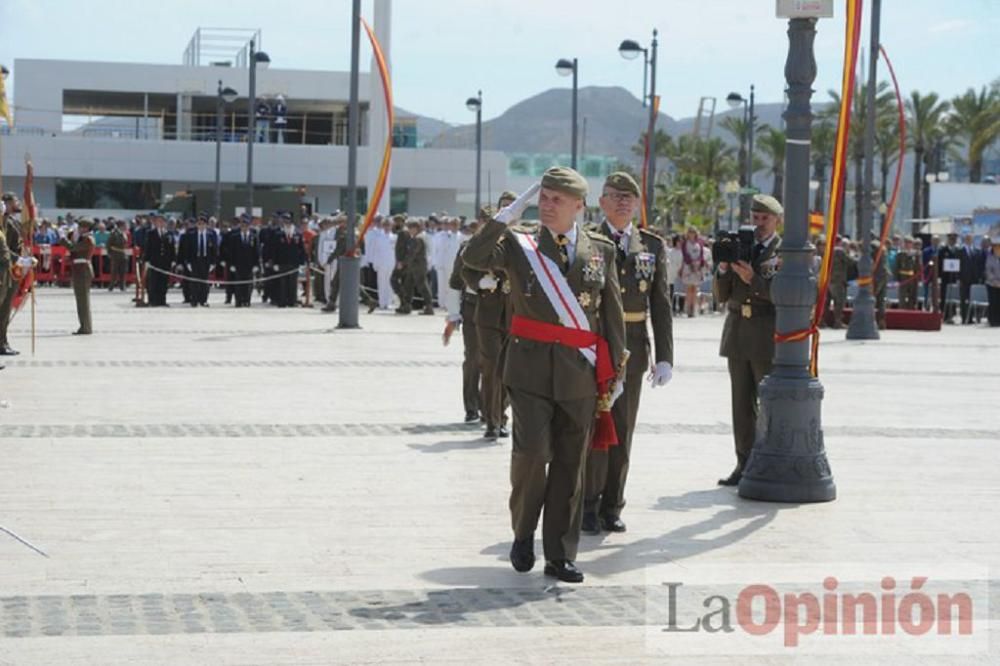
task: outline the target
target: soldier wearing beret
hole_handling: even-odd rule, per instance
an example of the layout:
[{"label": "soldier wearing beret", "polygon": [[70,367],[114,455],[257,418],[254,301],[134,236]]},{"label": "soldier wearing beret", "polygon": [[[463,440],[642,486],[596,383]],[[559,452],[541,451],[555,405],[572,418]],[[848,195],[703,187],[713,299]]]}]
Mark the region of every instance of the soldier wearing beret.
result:
[{"label": "soldier wearing beret", "polygon": [[[587,183],[575,170],[554,166],[544,173],[542,180],[501,211],[470,240],[464,252],[465,263],[479,271],[505,272],[510,281],[511,328],[504,364],[503,379],[509,393],[514,419],[510,477],[512,486],[509,504],[514,538],[509,559],[518,572],[530,571],[535,564],[534,533],[543,510],[542,533],[546,574],[567,582],[582,582],[583,574],[575,565],[582,515],[584,471],[588,447],[600,448],[618,444],[610,411],[617,377],[624,373],[625,335],[620,288],[615,267],[615,246],[601,235],[581,229],[576,220],[585,207]],[[540,226],[507,225],[518,218],[537,192]]]},{"label": "soldier wearing beret", "polygon": [[[7,192],[3,195],[2,200],[5,207],[2,229],[11,262],[16,262],[23,252],[20,228],[20,224],[14,216],[21,212],[20,202],[15,194]],[[11,316],[13,298],[18,285],[14,282],[12,277],[6,276],[10,283],[6,291],[0,284],[0,355],[13,356],[19,353],[10,346],[8,339],[8,327]]]},{"label": "soldier wearing beret", "polygon": [[905,310],[917,309],[918,282],[923,270],[920,254],[915,248],[914,238],[908,237],[903,240],[903,250],[897,254],[895,264],[895,278],[899,283],[899,291],[900,307]]},{"label": "soldier wearing beret", "polygon": [[754,443],[758,405],[757,389],[760,382],[772,369],[776,311],[770,295],[770,283],[778,268],[778,250],[781,240],[777,233],[777,227],[783,214],[782,205],[773,196],[758,194],[753,197],[751,206],[752,220],[755,227],[755,243],[752,249],[751,262],[719,263],[713,283],[715,297],[720,304],[725,304],[728,310],[721,339],[720,355],[727,358],[731,385],[733,429],[737,462],[736,467],[728,477],[719,480],[719,485],[734,486],[738,484]]},{"label": "soldier wearing beret", "polygon": [[[412,301],[415,293],[420,297],[423,303],[422,315],[434,315],[433,301],[428,283],[428,258],[426,240],[421,223],[414,219],[408,219],[406,223],[406,233],[408,237],[402,246],[404,253],[401,260],[396,264],[401,273],[400,296],[401,304],[395,313],[402,314],[410,314],[412,310]],[[397,241],[397,252],[401,246]]]},{"label": "soldier wearing beret", "polygon": [[81,218],[78,223],[78,230],[74,233],[74,237],[61,240],[60,244],[67,248],[72,262],[72,283],[80,327],[73,335],[92,335],[92,326],[90,306],[90,290],[94,274],[91,264],[91,259],[94,252],[95,245],[91,236],[92,222],[89,218]]},{"label": "soldier wearing beret", "polygon": [[843,327],[843,314],[847,298],[847,283],[851,274],[857,272],[856,262],[849,252],[847,239],[838,237],[838,241],[834,248],[831,263],[831,270],[828,289],[833,306],[832,310],[833,322],[832,328],[839,329]]},{"label": "soldier wearing beret", "polygon": [[[510,282],[502,271],[480,271],[466,265],[462,271],[462,279],[466,286],[477,294],[477,303],[475,311],[475,325],[478,336],[479,361],[483,387],[482,391],[483,401],[481,411],[486,423],[485,438],[492,439],[508,437],[506,412],[509,402],[502,375],[503,353],[507,340],[511,317],[509,304]],[[498,210],[510,204],[517,198],[506,191],[498,201]],[[482,222],[488,222],[492,216],[487,216]]]},{"label": "soldier wearing beret", "polygon": [[624,491],[629,465],[631,447],[643,381],[650,364],[650,346],[647,319],[651,322],[655,343],[654,354],[655,368],[650,378],[653,387],[662,386],[671,380],[673,363],[672,308],[667,272],[667,242],[654,233],[635,227],[632,222],[640,203],[640,192],[637,182],[627,173],[618,172],[607,176],[599,202],[605,218],[596,231],[613,242],[616,248],[616,261],[626,329],[626,346],[631,352],[628,360],[624,393],[613,405],[612,414],[620,444],[605,451],[592,451],[587,460],[584,513],[581,531],[595,535],[602,529],[613,532],[624,532],[626,527],[620,517],[625,502]]}]

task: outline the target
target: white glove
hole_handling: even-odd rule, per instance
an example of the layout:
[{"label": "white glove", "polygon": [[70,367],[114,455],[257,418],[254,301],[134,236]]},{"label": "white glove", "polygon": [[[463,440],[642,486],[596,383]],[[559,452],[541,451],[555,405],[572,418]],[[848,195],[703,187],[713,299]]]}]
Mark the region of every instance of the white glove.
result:
[{"label": "white glove", "polygon": [[260,267],[258,266],[253,266],[252,268],[252,272],[255,274],[259,274],[260,272]]},{"label": "white glove", "polygon": [[210,265],[209,268],[209,273],[210,273],[214,272],[215,268],[215,265]]},{"label": "white glove", "polygon": [[492,274],[488,274],[481,278],[478,284],[479,289],[489,291],[494,291],[498,285],[498,281]]},{"label": "white glove", "polygon": [[226,265],[226,262],[224,261],[220,261],[220,265],[223,267],[227,266]]},{"label": "white glove", "polygon": [[658,387],[663,386],[670,382],[672,375],[672,365],[668,362],[658,362],[653,369],[648,378],[652,387]]},{"label": "white glove", "polygon": [[191,264],[189,262],[187,265],[186,263],[186,268],[189,273],[193,272],[193,268]]},{"label": "white glove", "polygon": [[517,197],[514,202],[499,211],[494,218],[496,221],[508,224],[519,219],[541,187],[540,182],[536,182],[524,192]]}]

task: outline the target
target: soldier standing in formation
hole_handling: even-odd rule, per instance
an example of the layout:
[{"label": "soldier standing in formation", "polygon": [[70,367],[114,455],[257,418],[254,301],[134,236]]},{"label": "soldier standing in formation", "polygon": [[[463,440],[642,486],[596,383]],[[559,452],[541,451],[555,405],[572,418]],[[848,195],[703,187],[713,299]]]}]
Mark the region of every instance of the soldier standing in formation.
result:
[{"label": "soldier standing in formation", "polygon": [[619,444],[605,451],[593,451],[588,455],[582,529],[584,533],[597,534],[602,529],[611,532],[623,532],[627,529],[620,516],[625,503],[624,491],[629,465],[631,447],[644,377],[649,366],[650,344],[647,325],[647,316],[651,321],[655,343],[653,372],[650,378],[653,387],[662,386],[671,380],[673,359],[672,306],[667,278],[667,242],[659,236],[644,229],[638,229],[631,223],[640,202],[639,186],[628,173],[618,172],[607,176],[599,202],[606,219],[596,230],[616,245],[616,261],[626,328],[626,348],[631,352],[627,364],[625,390],[611,409]]},{"label": "soldier standing in formation", "polygon": [[126,223],[122,221],[112,228],[107,241],[107,247],[110,259],[110,269],[111,277],[108,291],[113,291],[117,285],[122,292],[126,289],[125,281],[129,257],[127,248]]},{"label": "soldier standing in formation", "polygon": [[[395,312],[399,314],[410,314],[412,310],[412,301],[415,293],[423,300],[423,306],[422,315],[434,315],[433,301],[428,284],[428,267],[426,242],[419,222],[415,220],[409,220],[406,224],[406,234],[400,234],[400,238],[397,242],[397,269],[401,271],[400,306]],[[400,261],[400,246],[401,242],[404,253]],[[408,237],[403,241],[404,236]]]},{"label": "soldier standing in formation", "polygon": [[147,235],[142,259],[147,265],[146,272],[148,287],[148,306],[153,307],[168,307],[166,300],[168,285],[168,276],[166,272],[170,270],[174,262],[176,251],[173,241],[165,227],[165,220],[162,215],[154,214],[153,219],[154,226]]},{"label": "soldier standing in formation", "polygon": [[[478,295],[475,313],[475,325],[477,332],[483,400],[481,410],[486,423],[485,439],[508,438],[509,433],[506,428],[509,399],[503,383],[503,359],[511,318],[511,310],[509,306],[510,282],[506,275],[499,271],[481,271],[465,266],[462,276],[464,284]],[[498,209],[502,209],[517,199],[513,192],[504,192],[498,202]]]},{"label": "soldier standing in formation", "polygon": [[758,194],[753,197],[751,209],[756,241],[752,249],[751,262],[719,263],[712,286],[718,303],[726,304],[728,311],[721,338],[720,355],[727,358],[731,385],[733,429],[737,464],[729,476],[718,481],[721,486],[736,486],[741,479],[754,443],[758,410],[758,384],[772,369],[776,312],[770,294],[770,283],[778,268],[778,250],[781,240],[777,233],[777,227],[783,214],[782,205],[773,196]]},{"label": "soldier standing in formation", "polygon": [[62,239],[59,243],[67,248],[72,262],[72,283],[80,327],[73,335],[92,335],[92,325],[90,307],[90,290],[94,274],[91,262],[95,247],[91,232],[93,224],[89,218],[81,218],[78,223],[78,228],[73,239]]},{"label": "soldier standing in formation", "polygon": [[[890,274],[887,259],[887,252],[882,252],[878,262],[872,266],[873,283],[872,287],[876,305],[876,322],[879,330],[886,330],[886,305],[887,285]],[[878,256],[881,245],[880,240],[874,239],[870,242],[871,255],[873,260]]]},{"label": "soldier standing in formation", "polygon": [[[22,245],[20,223],[14,215],[21,212],[20,202],[14,193],[5,193],[2,198],[5,209],[3,217],[3,232],[6,238],[6,246],[12,262],[16,262],[22,253]],[[11,316],[13,299],[18,286],[11,278],[11,285],[6,291],[0,290],[0,356],[15,356],[19,353],[10,346],[8,338],[8,328]]]},{"label": "soldier standing in formation", "polygon": [[847,284],[854,262],[847,250],[847,240],[838,236],[838,242],[834,247],[831,262],[831,272],[828,290],[833,304],[833,329],[842,329],[844,324],[843,316],[847,298]]},{"label": "soldier standing in formation", "polygon": [[[514,420],[510,506],[514,539],[510,554],[512,566],[521,573],[534,568],[534,532],[544,507],[543,538],[545,574],[566,582],[582,582],[583,574],[574,564],[579,541],[583,498],[583,475],[588,446],[609,446],[616,440],[609,410],[616,369],[624,370],[625,334],[614,247],[601,235],[585,231],[575,222],[585,206],[588,182],[574,170],[554,166],[545,172],[541,181],[500,212],[469,241],[464,253],[465,263],[480,271],[505,272],[510,281],[513,318],[504,369],[504,383],[509,391]],[[541,226],[508,226],[507,222],[515,221],[540,189],[538,202]]]},{"label": "soldier standing in formation", "polygon": [[[478,301],[477,292],[466,285],[462,277],[464,266],[463,255],[468,241],[467,237],[459,247],[449,279],[449,287],[460,292],[460,301],[458,313],[449,312],[445,335],[445,344],[447,344],[456,326],[461,326],[463,337],[463,403],[466,423],[472,423],[480,420],[480,410],[483,402],[482,397],[481,372],[478,334],[475,318]],[[493,211],[487,206],[480,211],[479,219],[468,222],[462,232],[470,236],[476,232],[479,220],[485,221],[492,217]]]},{"label": "soldier standing in formation", "polygon": [[905,310],[913,310],[917,308],[918,285],[922,270],[920,255],[914,248],[914,240],[908,237],[903,240],[903,251],[897,254],[895,265],[895,278],[899,284],[899,291],[900,307]]}]

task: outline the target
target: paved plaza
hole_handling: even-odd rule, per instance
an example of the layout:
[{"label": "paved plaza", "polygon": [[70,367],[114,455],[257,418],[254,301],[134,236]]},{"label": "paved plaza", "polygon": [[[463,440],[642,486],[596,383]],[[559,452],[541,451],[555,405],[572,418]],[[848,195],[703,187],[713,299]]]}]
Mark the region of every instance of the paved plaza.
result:
[{"label": "paved plaza", "polygon": [[[315,310],[231,309],[213,292],[210,308],[135,309],[128,294],[93,293],[95,336],[77,338],[73,295],[67,290],[39,290],[37,353],[31,356],[27,311],[12,326],[12,344],[22,352],[0,374],[0,554],[0,665],[91,664],[584,663],[903,663],[991,664],[1000,662],[1000,585],[994,579],[1000,563],[1000,329],[952,326],[939,333],[885,331],[880,342],[846,342],[842,332],[825,333],[820,358],[826,445],[840,497],[832,503],[794,506],[749,502],[714,483],[734,465],[725,360],[717,356],[721,316],[675,321],[675,379],[665,388],[644,391],[623,518],[629,532],[582,539],[578,563],[588,578],[581,586],[555,584],[540,571],[517,575],[506,560],[511,537],[507,512],[509,440],[490,442],[461,422],[461,337],[442,347],[443,317],[361,315],[362,330],[334,331],[336,317]],[[752,656],[708,645],[700,657],[671,650],[672,636],[651,637],[648,626],[665,613],[657,590],[664,580],[696,582],[708,567],[728,570],[733,584],[753,583],[758,565],[907,564],[986,572],[989,621],[976,625],[988,641],[971,654],[924,654],[864,658],[843,654],[806,657],[792,647]]]}]

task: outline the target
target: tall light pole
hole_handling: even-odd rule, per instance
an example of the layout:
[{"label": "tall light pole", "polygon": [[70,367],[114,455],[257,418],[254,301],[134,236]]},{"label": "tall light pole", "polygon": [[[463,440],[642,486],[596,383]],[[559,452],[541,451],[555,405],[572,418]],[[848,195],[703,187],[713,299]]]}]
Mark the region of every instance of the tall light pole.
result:
[{"label": "tall light pole", "polygon": [[873,0],[872,6],[869,60],[869,72],[866,105],[865,133],[863,141],[864,151],[864,181],[861,199],[862,205],[859,234],[861,245],[861,256],[858,263],[858,293],[854,303],[851,317],[846,334],[848,340],[876,340],[880,338],[875,319],[875,307],[872,256],[871,247],[871,233],[875,211],[873,199],[874,193],[874,160],[875,94],[879,45],[879,31],[881,0]]},{"label": "tall light pole", "polygon": [[256,88],[256,71],[258,62],[263,70],[270,64],[270,57],[263,51],[255,51],[255,41],[251,39],[249,45],[249,56],[248,60],[249,72],[249,84],[248,107],[247,177],[246,182],[248,193],[248,204],[247,215],[253,216],[254,201],[253,178],[253,147],[256,129],[256,121],[255,110],[256,102],[255,98]]},{"label": "tall light pole", "polygon": [[[652,33],[652,39],[650,49],[643,48],[638,42],[630,39],[623,40],[618,49],[621,56],[629,60],[635,59],[641,52],[644,56],[644,83],[646,68],[649,72],[649,117],[646,136],[649,143],[649,157],[646,167],[646,190],[645,194],[646,204],[646,216],[647,224],[652,225],[653,221],[655,190],[656,162],[655,126],[658,114],[658,106],[656,102],[656,72],[658,39],[658,32],[655,28]],[[648,97],[644,94],[644,103]]]},{"label": "tall light pole", "polygon": [[467,98],[466,105],[468,109],[476,113],[476,164],[475,187],[475,200],[474,215],[478,217],[481,204],[481,167],[482,145],[482,91],[479,90],[476,97]]},{"label": "tall light pole", "polygon": [[[738,488],[739,495],[744,498],[780,502],[814,502],[835,500],[836,490],[824,449],[821,421],[823,386],[809,371],[809,338],[777,344],[772,371],[759,386],[760,406],[757,436]],[[832,16],[832,0],[810,4],[805,11],[788,2],[791,10],[778,13],[788,19],[789,48],[785,68],[788,104],[783,116],[786,122],[787,141],[785,166],[786,190],[784,235],[780,247],[780,269],[771,284],[771,297],[776,307],[776,332],[786,334],[809,329],[816,298],[816,278],[812,271],[813,246],[808,242],[809,176],[812,115],[810,103],[816,72],[814,45],[817,17]]]},{"label": "tall light pole", "polygon": [[222,80],[218,80],[215,137],[216,144],[215,165],[215,217],[218,223],[221,223],[222,200],[221,187],[221,141],[223,130],[223,115],[224,105],[231,103],[237,98],[238,94],[235,90],[229,87],[222,88]]},{"label": "tall light pole", "polygon": [[349,142],[348,162],[347,251],[338,261],[338,270],[340,274],[340,304],[338,328],[359,328],[360,260],[356,253],[357,209],[357,155],[360,129],[359,90],[359,66],[361,0],[352,0],[351,51],[351,64],[349,90],[348,132]]},{"label": "tall light pole", "polygon": [[561,59],[556,62],[556,71],[561,76],[568,76],[572,75],[572,111],[571,130],[572,134],[571,147],[571,166],[574,170],[577,169],[577,149],[578,95],[578,62],[576,58],[571,59],[573,60]]},{"label": "tall light pole", "polygon": [[744,134],[741,138],[741,150],[744,154],[744,162],[741,169],[741,186],[745,189],[741,194],[740,215],[741,223],[749,224],[750,201],[753,194],[753,165],[755,129],[756,121],[754,106],[755,102],[755,94],[754,85],[751,85],[749,100],[737,92],[731,92],[726,99],[730,107],[735,109],[742,105],[744,110]]}]

